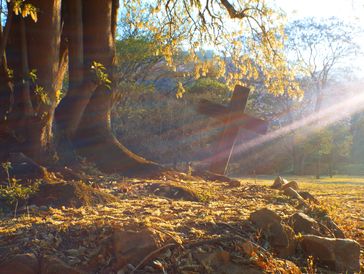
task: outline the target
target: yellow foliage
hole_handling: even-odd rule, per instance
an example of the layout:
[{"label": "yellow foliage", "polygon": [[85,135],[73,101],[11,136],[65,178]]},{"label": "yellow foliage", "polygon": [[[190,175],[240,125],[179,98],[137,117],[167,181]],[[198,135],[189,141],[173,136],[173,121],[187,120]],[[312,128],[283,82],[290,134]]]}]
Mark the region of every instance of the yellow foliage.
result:
[{"label": "yellow foliage", "polygon": [[177,83],[177,87],[176,98],[179,99],[183,97],[183,96],[186,91],[184,88],[182,83],[180,82]]},{"label": "yellow foliage", "polygon": [[[17,15],[21,14],[20,15],[25,18],[25,16],[26,18],[29,14],[30,16],[34,22],[36,22],[38,21],[37,8],[33,5],[29,3],[27,3],[23,0],[16,0],[14,1],[13,2],[13,12]],[[7,1],[10,2],[9,0]]]},{"label": "yellow foliage", "polygon": [[[186,62],[194,61],[195,65],[192,72],[194,78],[209,77],[223,78],[232,89],[236,84],[248,84],[254,82],[258,79],[263,79],[265,87],[272,93],[277,95],[285,93],[298,97],[302,97],[302,92],[295,80],[295,73],[294,68],[290,68],[284,55],[284,17],[280,11],[271,7],[266,2],[258,0],[239,0],[234,2],[235,12],[240,13],[239,7],[246,12],[245,17],[241,19],[230,19],[231,14],[218,0],[211,0],[209,7],[205,6],[201,0],[160,0],[152,2],[139,0],[137,1],[123,1],[127,20],[133,23],[138,29],[152,34],[155,41],[158,45],[158,49],[156,53],[164,57],[168,65],[172,68],[176,66],[175,53],[181,48],[190,55],[185,58]],[[197,58],[196,52],[201,53],[206,46],[213,46],[216,55],[213,59],[206,60]],[[148,20],[143,20],[143,12],[149,12]],[[229,65],[232,69],[226,70],[227,60],[229,60]]]}]

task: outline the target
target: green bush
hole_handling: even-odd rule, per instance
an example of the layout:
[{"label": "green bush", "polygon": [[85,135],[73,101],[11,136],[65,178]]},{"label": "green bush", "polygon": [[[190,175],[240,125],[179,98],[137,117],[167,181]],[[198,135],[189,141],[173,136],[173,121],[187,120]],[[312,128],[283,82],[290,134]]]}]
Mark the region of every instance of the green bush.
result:
[{"label": "green bush", "polygon": [[32,183],[31,185],[24,185],[20,184],[19,180],[9,175],[9,169],[11,169],[11,162],[6,162],[1,164],[1,165],[5,172],[7,176],[6,182],[1,182],[0,187],[0,206],[2,210],[9,210],[14,208],[15,216],[17,208],[20,201],[27,201],[30,195],[37,191],[38,191],[39,182]]},{"label": "green bush", "polygon": [[186,87],[187,92],[196,93],[204,93],[208,92],[221,94],[225,94],[225,96],[229,93],[229,89],[227,85],[214,79],[208,78],[200,78],[191,84]]}]

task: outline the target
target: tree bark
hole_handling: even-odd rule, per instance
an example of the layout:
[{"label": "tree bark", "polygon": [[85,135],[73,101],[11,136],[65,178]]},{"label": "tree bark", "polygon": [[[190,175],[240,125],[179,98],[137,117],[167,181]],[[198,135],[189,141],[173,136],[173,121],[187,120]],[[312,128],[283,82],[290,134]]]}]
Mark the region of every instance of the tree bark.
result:
[{"label": "tree bark", "polygon": [[[143,175],[161,171],[160,166],[134,154],[121,145],[112,133],[110,123],[110,116],[112,105],[112,91],[100,83],[91,70],[91,64],[95,62],[102,63],[111,79],[112,77],[115,55],[116,21],[119,4],[117,0],[63,0],[63,6],[60,0],[29,0],[38,9],[38,22],[34,22],[29,18],[23,18],[19,15],[13,17],[13,23],[9,33],[9,42],[6,53],[9,58],[10,68],[14,70],[14,102],[11,114],[13,119],[8,123],[13,131],[20,131],[21,134],[10,132],[16,140],[13,147],[17,151],[22,152],[37,160],[44,160],[42,152],[46,151],[53,140],[52,127],[56,109],[57,128],[61,129],[72,143],[74,148],[88,159],[96,163],[102,171],[111,172],[120,172],[125,175]],[[57,108],[57,92],[61,87],[68,64],[70,83],[70,87],[65,97]],[[35,85],[41,86],[46,94],[49,102],[40,102],[34,92]],[[36,70],[37,78],[36,83],[30,83],[28,76],[29,70]]]},{"label": "tree bark", "polygon": [[[115,137],[112,132],[110,119],[112,104],[112,91],[104,86],[99,86],[95,91],[89,101],[78,126],[76,135],[74,141],[79,152],[90,160],[96,163],[101,170],[107,172],[120,172],[126,175],[140,174],[139,175],[157,172],[161,170],[159,166],[136,155],[125,148]],[[115,17],[118,10],[117,8],[118,2],[113,0],[96,0],[91,3],[85,1],[83,6],[84,40],[84,56],[85,68],[89,68],[93,61],[103,64],[111,77],[115,58]],[[91,81],[92,76],[89,71],[85,75],[85,81]]]},{"label": "tree bark", "polygon": [[27,24],[29,30],[27,33],[29,57],[29,67],[36,70],[37,78],[37,84],[43,88],[47,95],[47,102],[43,102],[37,101],[37,116],[36,118],[39,122],[40,129],[36,129],[34,133],[35,143],[38,143],[33,150],[35,150],[32,156],[40,152],[40,155],[34,159],[42,157],[52,143],[53,135],[52,127],[54,118],[54,113],[57,103],[57,97],[59,65],[60,48],[61,28],[61,0],[32,0],[31,2],[38,10],[38,21],[34,22],[29,17]]},{"label": "tree bark", "polygon": [[[3,49],[0,53],[1,58],[0,59],[0,103],[1,101],[0,108],[0,132],[2,132],[5,118],[9,110],[10,104],[11,104],[10,100],[11,96],[10,80],[8,76],[8,68],[5,54]],[[2,26],[0,23],[0,43],[5,46],[3,47],[5,48],[7,43],[8,37],[3,31]],[[9,23],[7,23],[7,28],[9,28]],[[1,20],[1,15],[0,18]]]},{"label": "tree bark", "polygon": [[[81,0],[65,0],[63,8],[65,16],[64,21],[64,32],[69,42],[68,46],[69,50],[69,88],[66,97],[61,102],[56,111],[56,118],[59,129],[64,132],[66,138],[72,138],[79,124],[85,109],[91,97],[97,86],[91,79],[85,79],[86,70],[89,70],[91,64],[85,65],[84,56],[84,43],[87,43],[85,36],[88,35],[93,36],[90,26],[88,34],[84,29],[83,4]],[[93,5],[89,1],[87,5]],[[94,21],[93,24],[98,21]]]},{"label": "tree bark", "polygon": [[[8,15],[9,17],[13,16],[12,23],[9,34],[9,41],[6,52],[9,68],[13,70],[13,98],[14,98],[9,116],[8,125],[10,133],[16,141],[11,148],[8,148],[9,151],[20,151],[37,160],[41,159],[43,154],[47,149],[52,137],[52,131],[53,115],[56,104],[56,99],[55,80],[58,73],[59,46],[60,32],[60,6],[61,0],[46,1],[38,0],[34,0],[30,3],[37,7],[38,11],[38,21],[36,24],[31,18],[24,18],[20,15],[17,16],[11,15],[12,11]],[[30,84],[29,71],[36,70],[37,78],[36,83],[39,87],[42,87],[47,98],[46,102],[41,102],[37,100],[34,91],[34,85]]]},{"label": "tree bark", "polygon": [[30,95],[30,87],[28,79],[28,75],[29,69],[26,30],[24,19],[17,15],[12,21],[7,48],[8,63],[13,72],[13,101],[10,107],[11,110],[7,122],[7,126],[8,134],[14,137],[17,142],[12,143],[8,150],[13,151],[21,151],[29,155],[32,153],[31,145],[34,141],[31,134],[29,134],[29,124],[32,120],[34,115],[34,111]]}]

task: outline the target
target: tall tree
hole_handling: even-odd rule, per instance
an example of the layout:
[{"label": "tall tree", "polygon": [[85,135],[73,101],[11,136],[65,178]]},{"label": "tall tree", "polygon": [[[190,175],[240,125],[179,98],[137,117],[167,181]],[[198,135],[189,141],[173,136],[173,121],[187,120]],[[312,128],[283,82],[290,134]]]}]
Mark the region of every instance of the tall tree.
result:
[{"label": "tall tree", "polygon": [[[107,172],[120,172],[126,175],[144,172],[151,172],[160,170],[159,166],[127,150],[112,134],[110,121],[113,93],[113,76],[115,60],[115,46],[119,0],[10,0],[7,5],[7,18],[5,28],[0,34],[1,55],[0,76],[4,79],[0,83],[2,116],[0,124],[1,150],[4,159],[12,152],[22,152],[35,159],[42,162],[54,141],[54,125],[56,120],[57,129],[56,133],[69,141],[71,147],[97,164],[100,169]],[[224,25],[222,18],[229,16],[233,18],[244,19],[251,24],[251,29],[258,29],[265,47],[269,40],[274,41],[272,33],[263,28],[273,13],[264,3],[258,0],[250,1],[238,1],[237,6],[225,0],[199,1],[164,1],[160,0],[146,7],[155,9],[157,14],[151,22],[158,22],[157,26],[165,28],[165,57],[172,50],[176,42],[173,38],[174,27],[180,22],[189,27],[186,33],[191,34],[199,32],[199,39],[212,41],[222,33]],[[59,92],[67,67],[69,75],[69,89],[59,104]],[[124,1],[125,10],[141,3],[140,1]]]},{"label": "tall tree", "polygon": [[[323,108],[323,104],[324,98],[327,92],[328,83],[337,81],[342,76],[353,72],[354,68],[350,65],[352,61],[360,52],[360,46],[354,40],[361,30],[358,26],[344,22],[339,19],[334,17],[323,19],[316,19],[312,17],[294,21],[286,27],[287,40],[286,47],[289,58],[293,69],[302,83],[302,87],[305,93],[305,98],[300,104],[301,106],[299,111],[293,111],[296,118],[301,119],[309,113],[314,112],[319,113]],[[294,168],[296,171],[301,170],[307,157],[304,147],[295,144],[294,132],[292,138],[292,145]],[[316,177],[320,178],[322,152],[326,149],[320,149],[320,138],[316,138],[317,143],[316,156]]]}]

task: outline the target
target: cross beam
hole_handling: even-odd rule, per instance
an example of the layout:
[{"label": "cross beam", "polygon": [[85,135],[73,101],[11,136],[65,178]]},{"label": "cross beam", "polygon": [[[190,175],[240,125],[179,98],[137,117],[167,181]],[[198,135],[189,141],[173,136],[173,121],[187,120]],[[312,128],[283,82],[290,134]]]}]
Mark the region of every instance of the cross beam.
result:
[{"label": "cross beam", "polygon": [[219,104],[213,103],[207,100],[201,100],[198,106],[198,112],[217,119],[222,125],[223,129],[217,138],[214,154],[212,159],[209,161],[208,170],[214,173],[225,175],[230,158],[234,146],[235,140],[241,128],[249,130],[259,134],[266,134],[268,127],[268,122],[261,119],[250,116],[244,113],[248,99],[250,90],[245,87],[237,85],[234,90],[233,95],[227,107]]}]

